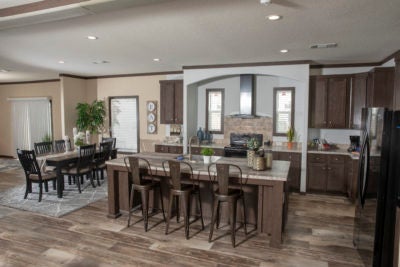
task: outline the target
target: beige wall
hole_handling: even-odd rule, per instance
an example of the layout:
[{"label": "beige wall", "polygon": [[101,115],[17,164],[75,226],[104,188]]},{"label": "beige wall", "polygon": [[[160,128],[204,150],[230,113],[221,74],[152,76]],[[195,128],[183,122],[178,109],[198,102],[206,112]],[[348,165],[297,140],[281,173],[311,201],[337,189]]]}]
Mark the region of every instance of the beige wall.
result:
[{"label": "beige wall", "polygon": [[53,131],[54,138],[57,139],[62,138],[61,125],[60,82],[46,82],[42,83],[16,84],[4,85],[0,85],[0,114],[1,118],[0,123],[0,155],[7,156],[15,156],[15,149],[13,146],[13,138],[11,120],[11,102],[6,100],[7,98],[28,97],[51,97],[52,101]]},{"label": "beige wall", "polygon": [[[165,125],[159,125],[160,111],[160,91],[159,80],[166,80],[166,75],[156,75],[154,76],[149,76],[127,77],[115,78],[97,79],[97,96],[99,100],[105,100],[107,108],[108,109],[108,101],[110,96],[138,96],[139,98],[140,140],[163,140],[165,137]],[[157,134],[147,134],[147,120],[146,101],[150,100],[156,100],[158,103],[158,113],[157,118],[158,126],[158,130]],[[108,116],[108,111],[107,109],[107,118]],[[108,124],[108,117],[107,122]]]},{"label": "beige wall", "polygon": [[77,104],[78,103],[87,101],[86,80],[62,76],[60,81],[61,91],[61,106],[62,128],[62,134],[69,136],[72,141],[73,139],[72,129],[76,126],[77,113],[75,109]]}]

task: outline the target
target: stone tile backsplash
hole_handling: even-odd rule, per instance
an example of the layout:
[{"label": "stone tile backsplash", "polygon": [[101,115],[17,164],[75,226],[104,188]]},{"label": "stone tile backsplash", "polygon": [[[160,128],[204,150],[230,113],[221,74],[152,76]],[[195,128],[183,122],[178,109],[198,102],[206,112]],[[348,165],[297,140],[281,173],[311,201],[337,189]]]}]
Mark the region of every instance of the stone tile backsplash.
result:
[{"label": "stone tile backsplash", "polygon": [[273,122],[271,117],[265,117],[245,118],[247,119],[228,116],[224,117],[224,143],[229,145],[230,139],[230,133],[252,133],[263,134],[263,142],[268,140],[272,140],[273,128]]}]

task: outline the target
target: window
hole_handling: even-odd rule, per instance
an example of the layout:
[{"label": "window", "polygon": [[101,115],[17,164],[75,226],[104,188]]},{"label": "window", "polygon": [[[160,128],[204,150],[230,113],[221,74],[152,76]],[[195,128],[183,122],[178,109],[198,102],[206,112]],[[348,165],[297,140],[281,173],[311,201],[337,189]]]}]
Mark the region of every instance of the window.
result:
[{"label": "window", "polygon": [[110,128],[111,136],[116,138],[116,147],[118,150],[118,152],[123,152],[134,153],[138,152],[138,109],[138,97],[111,97],[109,101],[110,119]]},{"label": "window", "polygon": [[224,104],[223,106],[224,100],[224,89],[207,89],[206,92],[206,130],[211,133],[215,133],[219,134],[223,133],[223,120],[224,112],[223,114]]},{"label": "window", "polygon": [[294,128],[294,88],[274,88],[273,115],[273,134],[277,136],[284,136],[290,127]]},{"label": "window", "polygon": [[16,98],[10,99],[12,105],[13,139],[15,148],[32,150],[34,147],[34,143],[43,141],[47,139],[52,139],[52,128],[51,99],[39,97],[37,98]]}]

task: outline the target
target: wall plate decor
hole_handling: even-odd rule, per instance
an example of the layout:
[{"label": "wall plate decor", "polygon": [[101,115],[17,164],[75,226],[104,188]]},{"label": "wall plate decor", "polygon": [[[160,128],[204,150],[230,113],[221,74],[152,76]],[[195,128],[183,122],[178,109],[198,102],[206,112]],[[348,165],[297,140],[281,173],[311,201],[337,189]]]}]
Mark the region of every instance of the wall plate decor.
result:
[{"label": "wall plate decor", "polygon": [[147,133],[150,134],[157,134],[158,127],[157,124],[157,101],[148,101],[146,102],[147,118]]}]

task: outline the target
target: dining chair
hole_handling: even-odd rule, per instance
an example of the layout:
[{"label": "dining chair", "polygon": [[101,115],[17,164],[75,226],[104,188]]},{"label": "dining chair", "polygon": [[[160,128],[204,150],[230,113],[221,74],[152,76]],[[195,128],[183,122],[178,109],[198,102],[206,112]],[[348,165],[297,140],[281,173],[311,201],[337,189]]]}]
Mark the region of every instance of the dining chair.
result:
[{"label": "dining chair", "polygon": [[[217,188],[214,192],[213,196],[212,215],[209,238],[209,242],[211,242],[215,224],[217,221],[217,228],[219,227],[220,215],[220,203],[224,202],[228,202],[229,208],[231,231],[231,238],[232,246],[235,247],[236,221],[237,201],[241,199],[243,206],[243,211],[244,229],[246,236],[247,234],[246,213],[244,196],[243,185],[242,171],[239,166],[232,164],[213,163],[208,166],[208,171],[210,182],[217,184]],[[239,182],[239,188],[234,188],[232,182],[234,176]],[[216,175],[214,174],[216,169]]]},{"label": "dining chair", "polygon": [[[185,227],[185,235],[186,239],[189,239],[190,210],[191,206],[190,198],[193,194],[198,196],[198,200],[202,230],[204,230],[204,224],[202,212],[201,198],[200,193],[200,188],[198,182],[196,185],[193,175],[193,168],[189,163],[180,161],[172,160],[167,160],[162,162],[163,169],[165,173],[165,176],[170,176],[169,183],[170,181],[169,200],[169,204],[167,214],[167,222],[165,234],[167,235],[168,233],[169,226],[174,199],[176,198],[176,203],[175,201],[177,217],[177,222],[179,222],[180,214],[180,204],[183,208],[184,223]],[[192,182],[190,184],[182,183],[182,179],[188,179]],[[167,168],[169,168],[169,175],[168,174]]]},{"label": "dining chair", "polygon": [[53,189],[56,190],[56,185],[57,175],[55,171],[50,171],[42,172],[36,159],[35,150],[23,150],[17,149],[17,154],[20,162],[24,170],[25,175],[26,179],[26,188],[25,192],[24,199],[26,199],[28,194],[32,192],[32,183],[39,183],[39,203],[42,199],[43,183],[45,186],[45,191],[48,192],[48,181],[53,181]]},{"label": "dining chair", "polygon": [[[128,225],[129,228],[130,224],[133,207],[134,196],[135,190],[141,194],[142,205],[141,205],[144,223],[144,228],[147,233],[148,230],[148,220],[149,198],[149,193],[152,189],[154,192],[157,188],[159,190],[161,205],[164,221],[166,221],[163,202],[163,198],[161,185],[160,181],[154,180],[151,169],[150,163],[146,159],[138,157],[133,156],[129,156],[124,158],[124,162],[130,176],[132,183],[130,193]],[[145,179],[145,177],[149,178],[151,179]]]},{"label": "dining chair", "polygon": [[59,140],[55,140],[54,142],[55,152],[58,153],[62,153],[66,151],[66,149],[65,140],[61,140],[63,139]]},{"label": "dining chair", "polygon": [[112,146],[111,159],[113,159],[117,158],[116,145],[116,138],[114,137],[102,137],[102,142],[112,142]]},{"label": "dining chair", "polygon": [[91,185],[95,188],[95,186],[92,173],[94,168],[94,162],[95,148],[95,144],[89,145],[80,146],[79,151],[79,155],[77,163],[72,167],[64,168],[60,170],[63,175],[70,175],[76,182],[78,189],[79,193],[81,193],[81,183],[83,183],[83,175],[87,175],[90,179]]},{"label": "dining chair", "polygon": [[97,183],[100,187],[99,171],[101,174],[101,178],[103,181],[104,177],[104,172],[106,168],[107,167],[105,162],[110,159],[110,157],[112,149],[112,143],[110,142],[104,142],[99,144],[99,154],[94,160],[95,166],[94,171],[96,176],[97,182]]},{"label": "dining chair", "polygon": [[34,149],[37,155],[40,155],[52,153],[54,151],[53,148],[53,144],[50,140],[50,142],[40,142],[34,143]]}]

